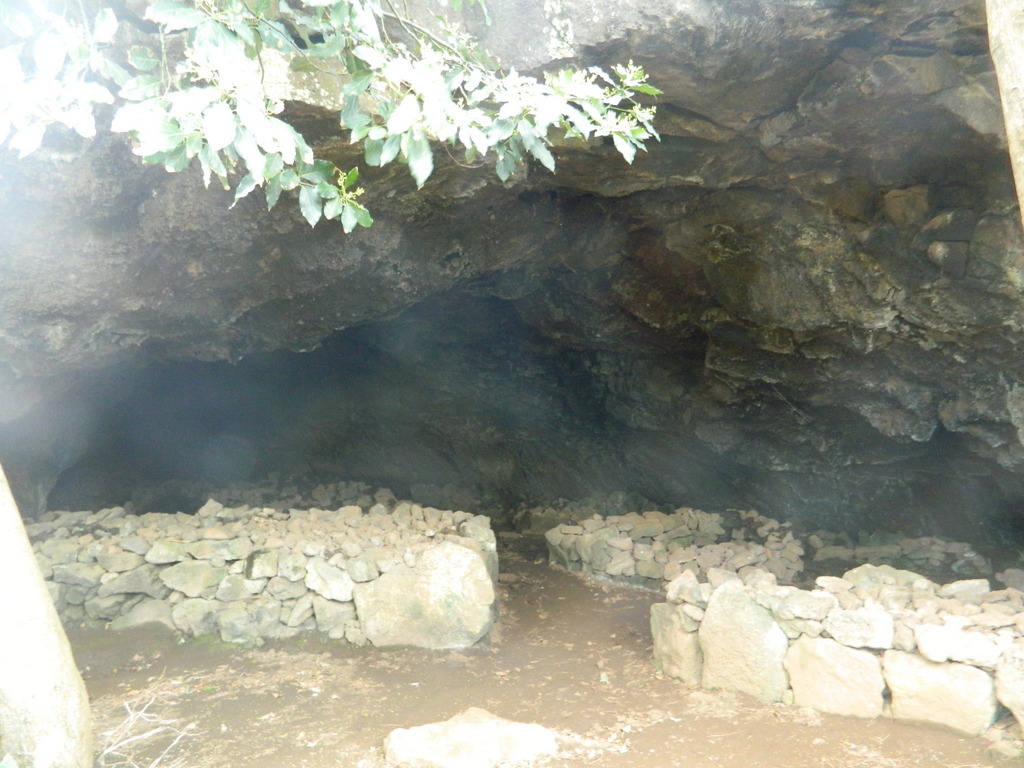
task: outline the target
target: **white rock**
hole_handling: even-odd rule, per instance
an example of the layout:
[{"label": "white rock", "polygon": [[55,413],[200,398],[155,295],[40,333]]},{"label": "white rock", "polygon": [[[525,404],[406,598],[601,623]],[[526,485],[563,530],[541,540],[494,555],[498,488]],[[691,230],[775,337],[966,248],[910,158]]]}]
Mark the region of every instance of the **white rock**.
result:
[{"label": "white rock", "polygon": [[694,620],[683,612],[685,606],[666,603],[659,603],[651,606],[651,627],[654,644],[654,661],[657,668],[667,675],[678,678],[690,685],[699,685],[701,681],[703,658],[699,638],[695,630],[698,626]]},{"label": "white rock", "polygon": [[938,597],[955,599],[965,603],[980,604],[985,596],[991,591],[991,583],[986,579],[973,579],[953,582],[940,587],[938,591]]},{"label": "white rock", "polygon": [[794,694],[794,703],[798,706],[806,706],[824,712],[841,715],[871,718],[881,716],[883,709],[883,692],[885,687],[879,658],[870,652],[850,648],[830,639],[801,637],[790,648],[785,657],[785,665]]},{"label": "white rock", "polygon": [[484,554],[447,541],[426,550],[420,555],[415,570],[398,564],[374,581],[356,584],[353,594],[363,631],[372,644],[379,646],[408,645],[436,649],[466,647],[475,643],[489,631],[493,622],[495,593]]},{"label": "white rock", "polygon": [[994,680],[990,674],[975,667],[957,663],[933,663],[915,654],[892,650],[883,655],[883,673],[892,696],[892,713],[896,719],[940,725],[974,735],[983,733],[994,721],[997,709]]},{"label": "white rock", "polygon": [[692,571],[685,570],[668,584],[666,592],[666,599],[671,603],[677,603],[686,602],[701,606],[705,604],[700,588],[700,584],[696,576]]},{"label": "white rock", "polygon": [[559,749],[557,733],[542,726],[505,720],[476,707],[470,708],[447,721],[392,731],[384,742],[385,756],[389,763],[414,768],[492,768],[530,763],[542,757],[556,755]]},{"label": "white rock", "polygon": [[782,662],[788,647],[788,639],[770,613],[747,595],[743,584],[739,579],[725,582],[711,594],[699,632],[700,645],[704,656],[702,683],[703,687],[742,691],[766,701],[780,701],[789,686]]},{"label": "white rock", "polygon": [[348,573],[327,563],[322,557],[314,557],[306,565],[305,586],[327,599],[342,602],[351,601],[353,597],[353,588],[355,583]]},{"label": "white rock", "polygon": [[969,620],[965,617],[949,616],[944,625],[924,624],[914,627],[914,636],[918,651],[927,659],[934,662],[957,661],[994,670],[1007,644],[1006,639],[981,631],[968,631]]},{"label": "white rock", "polygon": [[824,630],[841,644],[857,648],[861,647],[883,649],[893,648],[894,622],[892,615],[885,611],[874,608],[857,608],[859,609],[833,611],[823,622]]},{"label": "white rock", "polygon": [[1024,640],[1017,640],[1009,647],[996,667],[996,695],[999,702],[1012,712],[1019,725],[1024,729]]}]

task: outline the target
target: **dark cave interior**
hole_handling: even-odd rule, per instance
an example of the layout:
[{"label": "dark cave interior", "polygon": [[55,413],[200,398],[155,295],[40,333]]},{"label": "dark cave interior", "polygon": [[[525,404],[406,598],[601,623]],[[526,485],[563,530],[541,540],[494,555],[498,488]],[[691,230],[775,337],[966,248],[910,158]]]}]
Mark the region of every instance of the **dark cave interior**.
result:
[{"label": "dark cave interior", "polygon": [[[606,352],[582,345],[568,345],[524,319],[530,312],[513,300],[451,292],[423,302],[387,320],[361,325],[330,337],[316,351],[259,353],[236,362],[161,362],[110,369],[81,378],[60,405],[8,425],[2,436],[8,445],[20,439],[36,443],[35,457],[55,466],[57,478],[46,498],[49,509],[96,509],[130,502],[137,511],[193,511],[209,488],[260,479],[272,474],[312,482],[355,480],[389,486],[402,497],[418,484],[463,488],[492,510],[559,498],[580,499],[622,490],[667,507],[684,504],[707,508],[752,507],[810,530],[823,528],[864,535],[877,529],[1012,546],[1024,540],[1019,491],[1013,478],[967,452],[961,437],[940,429],[928,442],[903,444],[882,440],[855,415],[837,408],[815,410],[815,420],[848,435],[863,431],[863,457],[836,456],[831,467],[760,466],[764,454],[783,439],[751,421],[737,437],[754,448],[729,455],[719,447],[736,440],[735,427],[690,415],[692,427],[682,430],[667,406],[631,398],[628,377],[649,369],[651,350],[615,355],[621,367],[608,374]],[[674,388],[701,387],[703,360],[698,353],[672,357]],[[780,412],[800,420],[802,409],[782,401]],[[788,445],[773,452],[798,457],[807,447]],[[812,446],[827,458],[829,448],[820,435]],[[651,424],[661,417],[674,426],[661,432]]]}]

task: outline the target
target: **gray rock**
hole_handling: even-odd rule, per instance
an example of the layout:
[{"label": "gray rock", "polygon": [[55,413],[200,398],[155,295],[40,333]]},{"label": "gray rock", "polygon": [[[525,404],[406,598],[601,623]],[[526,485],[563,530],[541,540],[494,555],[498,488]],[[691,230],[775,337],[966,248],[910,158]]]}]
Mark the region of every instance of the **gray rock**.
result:
[{"label": "gray rock", "polygon": [[261,638],[275,636],[281,612],[281,607],[278,601],[267,598],[255,598],[257,599],[228,603],[224,609],[218,612],[217,623],[221,638],[225,642],[244,644],[252,643]]},{"label": "gray rock", "polygon": [[161,625],[173,631],[176,627],[172,617],[172,610],[170,604],[163,600],[149,599],[138,603],[129,611],[110,622],[109,628],[116,631],[126,630],[149,624],[156,624]]},{"label": "gray rock", "polygon": [[835,596],[827,592],[810,592],[801,590],[786,598],[780,602],[775,610],[776,619],[783,620],[803,619],[821,621],[825,619],[832,610],[838,608],[838,601]]},{"label": "gray rock", "polygon": [[187,551],[187,543],[183,541],[161,539],[153,542],[152,547],[145,552],[145,561],[152,564],[167,564],[180,562],[189,558]]},{"label": "gray rock", "polygon": [[232,561],[245,559],[252,553],[253,547],[252,541],[246,537],[239,538],[203,540],[189,544],[186,548],[188,553],[193,557],[199,560],[217,560]]},{"label": "gray rock", "polygon": [[[245,574],[248,579],[258,579],[271,578],[279,575],[279,552],[276,550],[254,551],[249,557],[246,566]],[[304,562],[303,564],[303,574],[304,572]]]},{"label": "gray rock", "polygon": [[706,601],[703,596],[700,583],[695,573],[689,570],[685,570],[668,584],[666,591],[666,597],[669,603],[687,602],[702,607],[706,606]]},{"label": "gray rock", "polygon": [[310,589],[328,599],[343,602],[353,600],[353,588],[355,583],[350,575],[346,571],[331,565],[321,557],[317,556],[311,559],[306,566],[305,585]]},{"label": "gray rock", "polygon": [[344,630],[344,626],[356,619],[356,605],[352,602],[340,602],[329,600],[318,595],[311,595],[311,603],[318,629],[322,632],[329,633],[337,629]]},{"label": "gray rock", "polygon": [[298,599],[288,612],[287,616],[281,615],[287,627],[298,627],[313,615],[313,604],[314,594],[307,593]]},{"label": "gray rock", "polygon": [[836,640],[844,645],[857,648],[889,649],[893,647],[894,629],[894,621],[892,615],[885,611],[875,608],[860,608],[856,609],[834,611],[823,622],[824,630]]},{"label": "gray rock", "polygon": [[496,768],[503,766],[532,764],[539,759],[556,755],[560,749],[557,733],[539,725],[508,721],[477,708],[470,708],[446,721],[420,726],[393,730],[384,741],[385,756],[389,764],[409,766],[413,768]]},{"label": "gray rock", "polygon": [[868,587],[890,584],[898,586],[910,586],[917,580],[923,578],[920,574],[910,571],[897,569],[888,565],[880,565],[864,564],[846,572],[842,578],[855,586]]},{"label": "gray rock", "polygon": [[794,704],[833,714],[870,718],[881,716],[883,709],[883,694],[885,687],[879,658],[870,652],[850,648],[830,639],[802,637],[793,643],[786,654],[784,663],[794,695]]},{"label": "gray rock", "polygon": [[170,593],[171,589],[164,584],[160,578],[158,569],[154,565],[146,564],[132,570],[124,572],[113,579],[105,583],[99,588],[98,593],[100,597],[116,594],[128,594],[135,593],[144,594],[156,599],[162,599]]},{"label": "gray rock", "polygon": [[209,591],[211,597],[214,589],[227,574],[227,569],[223,567],[216,567],[204,561],[189,560],[162,569],[159,573],[159,578],[168,588],[184,593],[187,597],[196,598]]},{"label": "gray rock", "polygon": [[346,563],[346,570],[350,577],[355,582],[360,583],[370,581],[378,577],[379,573],[375,560],[368,554],[363,554],[359,556],[349,558]]},{"label": "gray rock", "polygon": [[141,555],[146,555],[152,546],[149,540],[139,536],[124,537],[120,542],[121,548],[127,551]]},{"label": "gray rock", "polygon": [[995,669],[996,692],[997,700],[1011,712],[1020,726],[1024,729],[1024,640],[1018,639],[1006,651]]},{"label": "gray rock", "polygon": [[45,556],[49,560],[52,565],[66,564],[76,562],[81,546],[77,541],[72,541],[65,539],[52,539],[43,542],[37,545],[39,552]]},{"label": "gray rock", "polygon": [[54,565],[52,578],[54,582],[90,589],[99,586],[101,577],[107,572],[103,567],[95,563],[72,563]]},{"label": "gray rock", "polygon": [[266,579],[246,579],[244,574],[228,574],[219,584],[215,595],[216,599],[226,602],[231,602],[246,599],[262,592],[267,583]]},{"label": "gray rock", "polygon": [[409,645],[437,649],[467,647],[484,637],[493,623],[494,587],[483,554],[449,542],[443,542],[421,553],[415,570],[399,564],[374,581],[356,585],[353,594],[363,631],[371,643],[378,646]]},{"label": "gray rock", "polygon": [[991,590],[991,583],[986,579],[971,579],[969,580],[962,580],[943,585],[938,591],[938,596],[943,598],[954,599],[967,603],[980,604],[984,598]]},{"label": "gray rock", "polygon": [[120,551],[115,553],[106,552],[98,553],[96,559],[98,564],[109,572],[118,573],[129,571],[139,567],[144,563],[143,557],[135,553],[131,552]]},{"label": "gray rock", "polygon": [[788,646],[787,638],[770,613],[747,595],[743,583],[737,580],[726,582],[711,594],[699,632],[700,643],[704,658],[702,685],[707,688],[734,690],[744,692],[766,701],[779,701],[789,687],[783,662]]},{"label": "gray rock", "polygon": [[651,616],[650,620],[654,651],[654,662],[657,668],[666,675],[678,678],[689,685],[700,685],[702,677],[703,656],[698,635],[696,631],[700,624],[683,612],[684,606],[668,603],[659,603],[651,606]]},{"label": "gray rock", "polygon": [[298,598],[306,594],[308,590],[304,581],[291,581],[283,577],[278,576],[270,579],[267,583],[266,588],[267,594],[279,600],[286,600]]},{"label": "gray rock", "polygon": [[197,598],[190,598],[173,605],[171,609],[172,620],[175,627],[183,632],[197,637],[217,634],[219,630],[217,619],[218,613],[229,605],[213,599]]},{"label": "gray rock", "polygon": [[286,552],[279,555],[278,566],[278,575],[291,581],[299,581],[304,580],[307,574],[307,559],[303,554],[295,552]]},{"label": "gray rock", "polygon": [[891,650],[883,655],[883,674],[891,692],[893,716],[897,719],[941,725],[972,735],[982,734],[994,722],[997,706],[993,676],[975,667],[957,663],[933,663],[914,654]]},{"label": "gray rock", "polygon": [[89,598],[83,603],[83,607],[89,617],[101,620],[110,620],[115,618],[120,615],[122,604],[128,599],[126,595],[120,594],[101,597],[97,596]]}]

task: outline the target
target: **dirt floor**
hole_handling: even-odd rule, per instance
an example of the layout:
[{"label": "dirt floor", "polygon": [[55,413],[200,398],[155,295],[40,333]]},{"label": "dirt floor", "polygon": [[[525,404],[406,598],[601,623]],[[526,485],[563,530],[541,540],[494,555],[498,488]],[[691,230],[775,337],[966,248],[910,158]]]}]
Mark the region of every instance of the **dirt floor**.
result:
[{"label": "dirt floor", "polygon": [[[180,766],[184,768],[382,768],[382,741],[391,730],[445,719],[473,705],[508,719],[539,723],[572,736],[552,766],[599,768],[869,768],[1024,766],[1024,760],[1003,758],[989,749],[990,740],[883,720],[865,721],[758,702],[743,695],[693,690],[658,674],[652,665],[648,610],[659,594],[584,580],[549,566],[534,543],[506,533],[501,554],[500,622],[490,644],[458,651],[359,648],[325,643],[315,637],[250,650],[202,640],[179,643],[171,633],[147,631],[117,634],[95,630],[73,631],[70,636],[94,703],[100,744],[109,750],[101,762],[107,766]],[[993,733],[1019,739],[1018,727],[1003,719]]]}]

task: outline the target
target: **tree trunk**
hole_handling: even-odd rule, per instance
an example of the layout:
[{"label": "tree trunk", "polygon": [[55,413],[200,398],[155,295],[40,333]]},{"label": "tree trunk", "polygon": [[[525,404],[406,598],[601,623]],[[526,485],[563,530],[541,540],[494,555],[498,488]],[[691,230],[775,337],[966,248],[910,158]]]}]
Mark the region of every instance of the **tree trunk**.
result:
[{"label": "tree trunk", "polygon": [[1020,0],[987,0],[987,15],[990,50],[995,66],[1003,110],[1009,150],[1023,226],[1024,222],[1024,2]]},{"label": "tree trunk", "polygon": [[39,569],[4,472],[0,466],[0,590],[4,611],[3,622],[0,626],[0,756],[11,754],[22,768],[91,768],[93,761],[92,725],[87,694],[64,631]]}]

